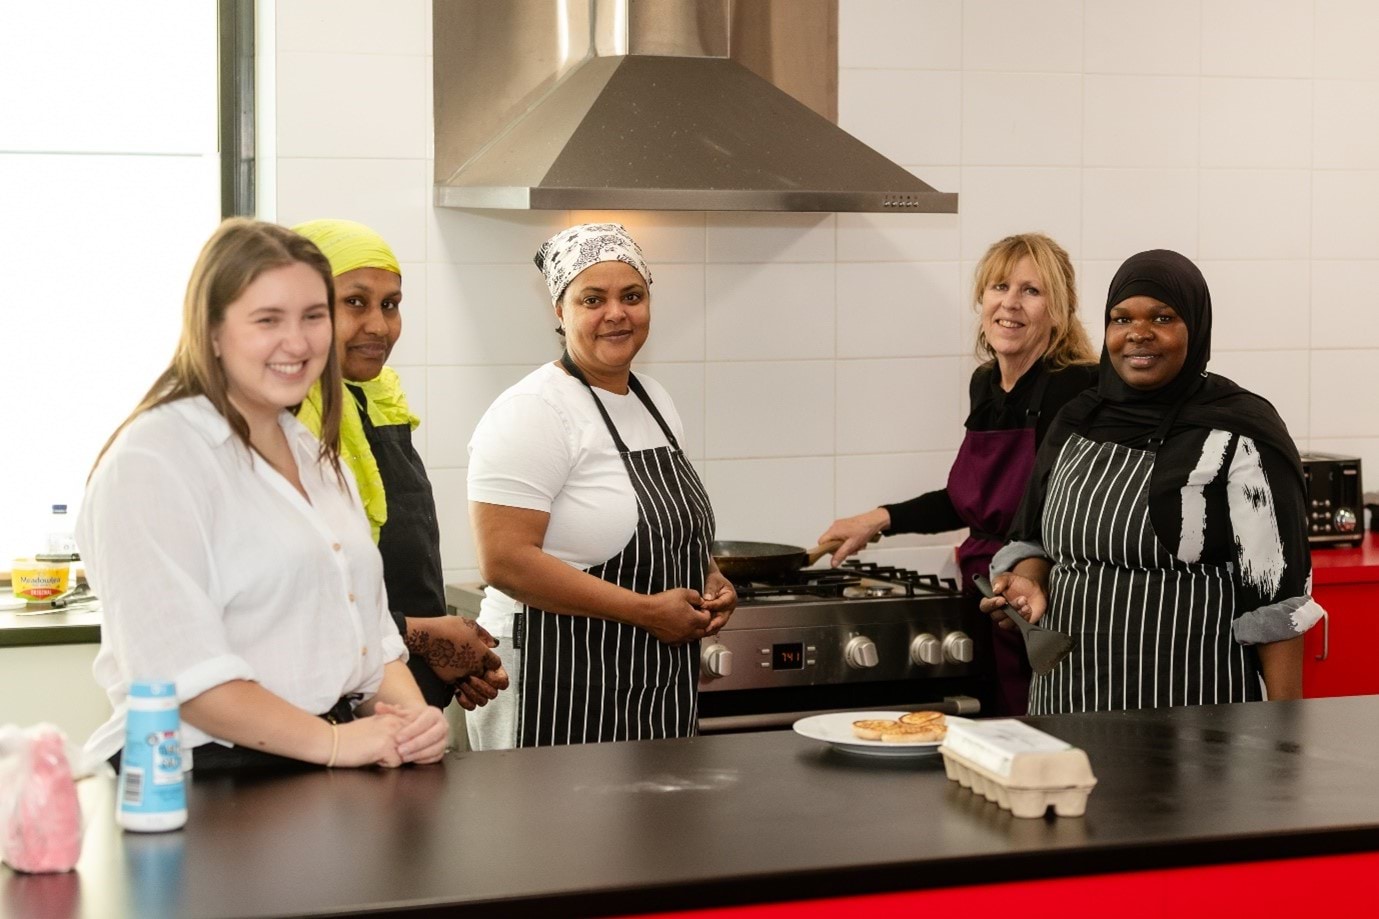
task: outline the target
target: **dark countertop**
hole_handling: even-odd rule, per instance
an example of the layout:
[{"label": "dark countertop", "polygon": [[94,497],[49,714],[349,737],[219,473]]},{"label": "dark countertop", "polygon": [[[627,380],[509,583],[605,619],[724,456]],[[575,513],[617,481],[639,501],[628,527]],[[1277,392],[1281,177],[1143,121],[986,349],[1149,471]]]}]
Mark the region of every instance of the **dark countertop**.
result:
[{"label": "dark countertop", "polygon": [[1379,696],[1034,718],[1030,722],[1087,750],[1099,781],[1083,818],[1019,820],[945,779],[939,756],[887,761],[847,755],[789,732],[451,755],[443,766],[386,771],[333,770],[254,780],[204,777],[192,782],[189,826],[172,834],[120,834],[111,817],[112,779],[89,780],[81,786],[89,823],[79,871],[58,877],[23,877],[0,867],[0,903],[46,916],[177,915],[196,917],[369,914],[397,910],[448,916],[474,910],[492,916],[540,909],[559,915],[680,908],[1379,849]]},{"label": "dark countertop", "polygon": [[46,609],[44,605],[32,604],[28,609],[37,611],[0,611],[0,648],[43,645],[82,644],[98,644],[100,640],[100,609],[86,607],[70,611]]}]

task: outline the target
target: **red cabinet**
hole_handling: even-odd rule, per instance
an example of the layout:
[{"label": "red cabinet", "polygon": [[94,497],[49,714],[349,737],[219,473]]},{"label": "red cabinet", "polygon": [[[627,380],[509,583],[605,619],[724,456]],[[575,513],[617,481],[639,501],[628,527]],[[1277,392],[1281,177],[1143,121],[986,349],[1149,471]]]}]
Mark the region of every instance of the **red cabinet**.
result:
[{"label": "red cabinet", "polygon": [[1308,698],[1379,693],[1379,534],[1366,532],[1364,542],[1359,547],[1313,548],[1313,597],[1327,612],[1327,616],[1307,633],[1304,643],[1305,653],[1303,678],[1304,696]]}]

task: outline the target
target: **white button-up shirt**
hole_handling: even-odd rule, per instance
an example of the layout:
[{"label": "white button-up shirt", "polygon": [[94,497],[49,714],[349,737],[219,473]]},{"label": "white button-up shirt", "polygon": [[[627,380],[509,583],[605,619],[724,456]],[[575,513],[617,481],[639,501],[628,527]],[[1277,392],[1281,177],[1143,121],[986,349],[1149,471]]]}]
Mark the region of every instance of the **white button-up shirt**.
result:
[{"label": "white button-up shirt", "polygon": [[[230,680],[250,680],[313,715],[327,711],[344,695],[377,691],[386,662],[406,658],[406,650],[387,608],[380,558],[348,468],[343,486],[332,468],[318,461],[319,441],[288,412],[280,416],[309,502],[260,456],[252,455],[206,398],[181,399],[143,413],[120,434],[91,477],[75,533],[89,580],[103,607],[102,643],[92,671],[110,698],[114,715],[86,742],[87,753],[105,759],[123,747],[129,684],[137,680],[174,680],[182,702]],[[184,724],[182,742],[187,749],[217,739]]]}]

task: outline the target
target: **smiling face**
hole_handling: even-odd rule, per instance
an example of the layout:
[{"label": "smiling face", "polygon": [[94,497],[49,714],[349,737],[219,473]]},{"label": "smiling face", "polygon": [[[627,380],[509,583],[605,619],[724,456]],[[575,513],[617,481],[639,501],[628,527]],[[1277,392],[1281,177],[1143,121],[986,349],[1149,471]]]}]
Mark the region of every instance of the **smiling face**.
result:
[{"label": "smiling face", "polygon": [[299,404],[324,368],[333,343],[330,311],[325,283],[318,271],[301,262],[265,271],[244,289],[243,293],[226,307],[222,321],[212,332],[213,347],[226,376],[226,392],[232,404],[251,422],[275,419],[281,410]]},{"label": "smiling face", "polygon": [[565,343],[571,357],[593,385],[624,393],[632,362],[646,340],[650,323],[650,303],[646,282],[637,270],[621,260],[595,263],[575,277],[555,305],[555,312],[565,331]]},{"label": "smiling face", "polygon": [[343,376],[347,380],[361,382],[372,380],[379,375],[402,331],[401,302],[401,278],[391,271],[378,268],[359,268],[335,277],[336,313],[336,340],[340,355]]},{"label": "smiling face", "polygon": [[1043,354],[1049,345],[1053,325],[1043,281],[1032,258],[1025,256],[1015,263],[1006,277],[993,278],[981,294],[981,326],[987,343],[1001,364],[1028,365]]},{"label": "smiling face", "polygon": [[1106,346],[1112,367],[1126,384],[1138,390],[1156,390],[1173,381],[1184,366],[1188,351],[1189,334],[1186,324],[1172,307],[1150,296],[1134,296],[1121,301],[1110,309],[1106,334]]}]

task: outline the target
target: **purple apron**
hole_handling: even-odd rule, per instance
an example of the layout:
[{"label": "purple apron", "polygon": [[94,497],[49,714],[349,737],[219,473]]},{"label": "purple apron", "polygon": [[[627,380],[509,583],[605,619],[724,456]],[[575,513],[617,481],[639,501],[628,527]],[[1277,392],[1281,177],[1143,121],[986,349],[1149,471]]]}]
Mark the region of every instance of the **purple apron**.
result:
[{"label": "purple apron", "polygon": [[[990,561],[1003,544],[1036,462],[1035,430],[1049,376],[1047,369],[1035,384],[1023,428],[993,431],[967,431],[950,473],[946,489],[952,505],[970,529],[969,535],[956,552],[964,591],[975,598],[974,576],[988,574]],[[995,714],[1020,715],[1026,714],[1031,673],[1020,632],[998,628],[992,621],[992,643],[997,686]]]}]

